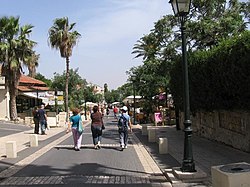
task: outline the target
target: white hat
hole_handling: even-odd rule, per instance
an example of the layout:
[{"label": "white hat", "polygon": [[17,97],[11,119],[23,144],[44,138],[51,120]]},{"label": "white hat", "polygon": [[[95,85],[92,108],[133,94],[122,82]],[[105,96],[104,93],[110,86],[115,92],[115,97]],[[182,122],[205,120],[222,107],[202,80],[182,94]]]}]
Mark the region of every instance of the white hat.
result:
[{"label": "white hat", "polygon": [[123,105],[122,110],[127,111],[128,109],[125,105],[124,107]]}]

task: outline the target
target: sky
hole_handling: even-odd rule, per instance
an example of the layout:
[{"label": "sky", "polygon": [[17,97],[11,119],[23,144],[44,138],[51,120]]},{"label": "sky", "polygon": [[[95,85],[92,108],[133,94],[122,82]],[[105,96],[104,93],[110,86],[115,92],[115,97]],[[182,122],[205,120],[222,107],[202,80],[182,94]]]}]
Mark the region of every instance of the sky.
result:
[{"label": "sky", "polygon": [[[69,0],[0,0],[0,17],[5,16],[19,16],[21,25],[30,24],[34,26],[30,39],[38,43],[34,50],[40,55],[39,64],[37,71],[49,79],[53,78],[55,72],[61,74],[65,71],[65,59],[61,58],[59,51],[51,48],[48,43],[48,30],[53,25],[53,21],[57,18],[68,17],[70,23],[76,23],[75,29],[82,35],[77,45],[74,47],[72,56],[70,59],[70,68],[74,69],[78,68],[78,74],[89,82],[103,87],[106,82],[109,90],[116,89],[126,83],[128,76],[126,73],[131,67],[142,65],[142,58],[134,59],[135,55],[131,54],[133,46],[143,35],[148,34],[153,27],[155,23],[165,15],[172,14],[172,10],[168,0]],[[29,73],[26,69],[25,74]]]}]

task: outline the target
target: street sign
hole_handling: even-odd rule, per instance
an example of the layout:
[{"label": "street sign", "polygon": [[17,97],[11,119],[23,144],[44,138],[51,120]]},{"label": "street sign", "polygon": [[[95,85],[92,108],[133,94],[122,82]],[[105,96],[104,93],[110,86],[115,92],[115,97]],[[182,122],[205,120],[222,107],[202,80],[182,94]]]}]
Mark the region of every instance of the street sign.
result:
[{"label": "street sign", "polygon": [[60,96],[64,95],[63,94],[63,91],[57,91],[57,95]]},{"label": "street sign", "polygon": [[63,101],[64,100],[63,96],[57,96],[57,100],[59,101]]}]

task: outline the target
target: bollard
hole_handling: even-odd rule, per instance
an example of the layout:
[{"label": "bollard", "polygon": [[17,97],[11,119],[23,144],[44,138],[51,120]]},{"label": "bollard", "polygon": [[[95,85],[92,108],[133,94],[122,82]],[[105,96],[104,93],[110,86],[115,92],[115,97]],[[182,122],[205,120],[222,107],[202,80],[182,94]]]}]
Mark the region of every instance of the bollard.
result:
[{"label": "bollard", "polygon": [[168,152],[168,139],[166,138],[159,138],[159,154],[167,154]]},{"label": "bollard", "polygon": [[17,156],[17,154],[16,141],[7,141],[6,144],[6,157],[9,158],[16,158]]},{"label": "bollard", "polygon": [[250,164],[246,163],[247,162],[244,162],[240,163],[235,163],[226,165],[214,166],[211,167],[212,181],[212,183],[213,187],[250,187]]},{"label": "bollard", "polygon": [[148,130],[148,141],[151,142],[156,142],[156,129],[155,128],[151,128],[149,129]]},{"label": "bollard", "polygon": [[38,145],[38,138],[37,134],[33,134],[31,135],[30,136],[30,147],[37,147]]},{"label": "bollard", "polygon": [[142,124],[142,135],[148,135],[147,126],[147,124]]}]

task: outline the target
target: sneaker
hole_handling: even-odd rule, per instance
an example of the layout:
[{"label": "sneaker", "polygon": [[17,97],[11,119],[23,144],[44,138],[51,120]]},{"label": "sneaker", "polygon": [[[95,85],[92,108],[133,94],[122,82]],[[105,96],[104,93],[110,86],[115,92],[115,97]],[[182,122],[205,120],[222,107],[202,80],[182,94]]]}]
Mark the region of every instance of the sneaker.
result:
[{"label": "sneaker", "polygon": [[98,141],[97,148],[100,149],[101,147],[100,141]]},{"label": "sneaker", "polygon": [[124,149],[126,147],[123,145],[121,145],[121,148]]},{"label": "sneaker", "polygon": [[125,145],[124,149],[127,149],[127,145]]}]

